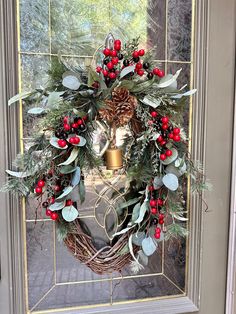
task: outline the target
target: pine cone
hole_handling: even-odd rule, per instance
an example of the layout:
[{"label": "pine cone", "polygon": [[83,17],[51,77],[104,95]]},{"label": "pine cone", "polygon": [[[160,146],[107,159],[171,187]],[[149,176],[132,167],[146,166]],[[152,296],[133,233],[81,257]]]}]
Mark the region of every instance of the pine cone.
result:
[{"label": "pine cone", "polygon": [[110,124],[115,123],[117,127],[123,126],[128,123],[131,119],[133,117],[135,108],[137,104],[137,100],[134,96],[130,95],[128,90],[125,88],[115,88],[113,92],[112,93],[112,100],[106,100],[105,102],[107,106],[106,108],[102,109],[99,110],[100,117],[105,120]]}]

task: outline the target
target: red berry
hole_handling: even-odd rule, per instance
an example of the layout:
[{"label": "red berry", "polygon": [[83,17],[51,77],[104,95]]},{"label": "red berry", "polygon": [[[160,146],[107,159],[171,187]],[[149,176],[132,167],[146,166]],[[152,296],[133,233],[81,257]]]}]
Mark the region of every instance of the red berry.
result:
[{"label": "red berry", "polygon": [[112,62],[108,62],[107,65],[106,65],[109,70],[113,69],[114,65]]},{"label": "red berry", "polygon": [[160,142],[160,145],[163,146],[166,144],[166,141],[164,140]]},{"label": "red berry", "polygon": [[160,213],[159,215],[159,219],[164,220],[164,216],[165,218],[164,214]]},{"label": "red berry", "polygon": [[176,135],[178,135],[180,132],[180,128],[174,128],[173,130],[173,134]]},{"label": "red berry", "polygon": [[42,187],[37,187],[36,186],[35,191],[37,194],[41,194],[42,192]]},{"label": "red berry", "polygon": [[108,76],[108,71],[104,69],[103,71],[102,69],[102,74],[103,72],[104,77]]},{"label": "red berry", "polygon": [[151,207],[155,207],[157,205],[157,201],[153,199],[150,200],[150,205]]},{"label": "red berry", "polygon": [[164,76],[164,72],[158,68],[154,68],[153,70],[153,74],[158,75],[156,76],[163,77]]},{"label": "red berry", "polygon": [[140,56],[143,56],[145,54],[145,50],[144,49],[140,49],[138,52],[139,57]]},{"label": "red berry", "polygon": [[75,144],[75,137],[71,137],[69,140],[70,145],[71,144]]},{"label": "red berry", "polygon": [[43,180],[39,180],[37,184],[38,187],[44,187],[45,185],[45,181]]},{"label": "red berry", "polygon": [[117,55],[117,51],[116,50],[112,50],[110,53],[110,54],[112,57],[116,57]]},{"label": "red berry", "polygon": [[111,52],[110,49],[106,48],[103,50],[103,54],[106,56],[109,56]]},{"label": "red berry", "polygon": [[63,118],[64,125],[65,123],[66,125],[69,121],[69,117],[67,116]]},{"label": "red berry", "polygon": [[118,39],[114,41],[114,45],[121,45],[121,41]]},{"label": "red berry", "polygon": [[142,64],[139,62],[138,62],[135,67],[137,71],[138,70],[142,68]]},{"label": "red berry", "polygon": [[66,206],[72,206],[73,205],[73,201],[71,199],[67,199],[69,200],[66,200]]},{"label": "red berry", "polygon": [[54,186],[54,191],[57,192],[59,192],[61,190],[61,186],[57,185]]},{"label": "red berry", "polygon": [[169,157],[172,155],[172,151],[168,149],[169,150],[166,150],[165,154],[168,158]]},{"label": "red berry", "polygon": [[156,227],[155,229],[155,233],[160,233],[161,232],[161,228],[160,227]]},{"label": "red berry", "polygon": [[67,144],[65,140],[61,139],[60,138],[57,142],[60,147],[64,148]]},{"label": "red berry", "polygon": [[160,154],[160,158],[163,162],[166,158],[166,155],[164,154]]},{"label": "red berry", "polygon": [[152,111],[151,114],[152,117],[155,118],[159,115],[158,114],[156,111]]},{"label": "red berry", "polygon": [[119,44],[115,44],[114,47],[115,50],[118,51],[121,49],[121,45]]},{"label": "red berry", "polygon": [[76,145],[80,143],[80,138],[78,137],[74,137],[74,144]]},{"label": "red berry", "polygon": [[93,87],[96,89],[98,89],[100,85],[98,81],[96,81],[92,84],[92,88]]},{"label": "red berry", "polygon": [[110,72],[109,75],[110,80],[111,79],[115,79],[116,78],[116,74],[114,72]]},{"label": "red berry", "polygon": [[83,119],[78,119],[77,123],[78,125],[82,125],[83,123]]},{"label": "red berry", "polygon": [[157,208],[156,207],[152,207],[151,209],[151,213],[154,215],[157,214]]},{"label": "red berry", "polygon": [[139,57],[139,52],[138,51],[134,51],[132,54],[133,57],[135,58]]},{"label": "red berry", "polygon": [[178,135],[173,135],[173,140],[177,142],[179,142],[181,139],[182,138]]},{"label": "red berry", "polygon": [[58,219],[58,214],[56,212],[52,212],[51,215],[51,219],[54,220],[54,221]]},{"label": "red berry", "polygon": [[163,202],[159,197],[157,201],[158,206],[162,206],[163,204]]},{"label": "red berry", "polygon": [[98,66],[96,68],[96,72],[99,73],[102,71],[102,67]]},{"label": "red berry", "polygon": [[144,70],[140,69],[137,71],[137,73],[139,76],[143,76],[144,74]]},{"label": "red berry", "polygon": [[168,125],[169,124],[166,123],[162,124],[162,128],[163,130],[167,130],[168,129]]},{"label": "red berry", "polygon": [[70,129],[70,125],[66,123],[65,125],[64,123],[64,129],[67,131],[71,130]]},{"label": "red berry", "polygon": [[160,135],[157,139],[157,140],[160,144],[163,140],[163,137]]},{"label": "red berry", "polygon": [[154,236],[156,239],[160,239],[160,233],[155,233]]},{"label": "red berry", "polygon": [[73,123],[72,126],[72,128],[76,128],[74,129],[78,128],[78,124],[77,123]]},{"label": "red berry", "polygon": [[119,61],[120,60],[116,57],[114,58],[112,58],[111,62],[115,65],[117,65]]},{"label": "red berry", "polygon": [[169,136],[170,139],[173,139],[173,133],[170,133]]},{"label": "red berry", "polygon": [[164,224],[164,220],[163,219],[159,219],[159,223],[160,225]]},{"label": "red berry", "polygon": [[49,197],[49,202],[50,204],[54,204],[55,202],[55,197],[53,195],[50,199]]},{"label": "red berry", "polygon": [[85,121],[89,118],[86,116],[85,116],[81,118],[83,119],[81,120]]},{"label": "red berry", "polygon": [[50,209],[46,209],[46,210],[45,214],[46,212],[46,216],[51,216],[52,212]]},{"label": "red berry", "polygon": [[161,120],[162,122],[164,124],[168,123],[169,119],[169,118],[165,116],[164,118],[163,116]]},{"label": "red berry", "polygon": [[154,191],[154,185],[153,187],[152,185],[148,187],[149,192],[150,191]]}]

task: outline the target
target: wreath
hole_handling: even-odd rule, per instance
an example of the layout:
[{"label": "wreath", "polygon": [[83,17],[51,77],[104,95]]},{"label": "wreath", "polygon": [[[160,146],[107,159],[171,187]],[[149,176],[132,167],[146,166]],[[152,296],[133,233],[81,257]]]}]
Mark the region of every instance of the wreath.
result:
[{"label": "wreath", "polygon": [[[135,39],[122,45],[121,41],[108,34],[104,47],[97,50],[90,65],[73,66],[61,57],[51,60],[50,79],[46,88],[39,88],[33,91],[21,93],[9,100],[9,105],[21,99],[31,106],[27,113],[32,116],[38,115],[36,131],[34,126],[33,136],[25,141],[25,152],[17,156],[14,165],[17,171],[7,170],[9,178],[2,190],[17,193],[25,197],[34,197],[38,202],[36,209],[36,218],[40,209],[45,211],[46,215],[56,222],[59,237],[77,259],[99,274],[122,270],[125,265],[130,264],[135,273],[148,264],[148,258],[156,251],[159,242],[174,237],[185,237],[188,232],[185,227],[187,212],[185,204],[188,180],[191,176],[191,189],[200,193],[207,185],[200,165],[191,160],[188,148],[188,139],[184,129],[185,99],[196,91],[185,91],[185,87],[177,89],[177,79],[182,69],[173,74],[165,75],[152,58],[152,51],[147,51],[138,48],[139,40]],[[104,221],[113,213],[113,220],[106,230],[110,241],[101,247],[80,218],[80,206],[86,199],[85,181],[88,176],[99,179],[105,187],[101,190],[96,190],[98,198],[94,206],[95,210],[103,199],[108,203],[103,217]],[[99,129],[100,135],[98,143],[94,146],[95,136]],[[110,194],[106,196],[108,189]]]}]

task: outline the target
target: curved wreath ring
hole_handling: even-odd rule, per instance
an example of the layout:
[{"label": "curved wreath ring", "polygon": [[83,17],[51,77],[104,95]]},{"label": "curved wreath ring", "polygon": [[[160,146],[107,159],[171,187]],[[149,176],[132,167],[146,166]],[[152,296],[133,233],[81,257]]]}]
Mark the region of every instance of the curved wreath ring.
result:
[{"label": "curved wreath ring", "polygon": [[[32,105],[28,111],[31,116],[38,115],[37,127],[32,138],[26,142],[24,154],[17,157],[15,163],[16,171],[7,170],[9,179],[4,188],[27,197],[31,195],[38,200],[37,210],[43,208],[47,216],[56,221],[58,233],[65,244],[75,257],[98,274],[122,270],[125,265],[131,263],[133,271],[138,271],[148,264],[148,257],[156,251],[159,242],[168,239],[172,236],[179,237],[188,235],[185,226],[186,216],[185,199],[187,179],[191,174],[193,189],[200,193],[206,186],[205,179],[199,165],[194,165],[190,158],[188,150],[188,139],[184,130],[184,118],[185,99],[196,91],[185,91],[185,87],[177,89],[177,79],[181,70],[167,75],[156,65],[151,52],[138,48],[138,38],[122,45],[121,41],[109,34],[106,39],[104,50],[98,50],[94,58],[97,64],[96,70],[91,66],[72,67],[61,58],[52,62],[48,86],[14,96],[9,102],[9,105],[23,98],[25,103]],[[80,218],[80,207],[86,198],[85,184],[86,176],[93,169],[107,187],[98,193],[98,202],[105,197],[106,188],[113,190],[105,216],[114,211],[115,217],[109,243],[102,247],[96,246],[96,241]],[[94,133],[99,126],[103,139],[99,144],[99,151],[94,150]],[[115,177],[114,181],[107,180],[103,174],[104,164]],[[124,184],[121,188],[117,182],[122,179]]]}]

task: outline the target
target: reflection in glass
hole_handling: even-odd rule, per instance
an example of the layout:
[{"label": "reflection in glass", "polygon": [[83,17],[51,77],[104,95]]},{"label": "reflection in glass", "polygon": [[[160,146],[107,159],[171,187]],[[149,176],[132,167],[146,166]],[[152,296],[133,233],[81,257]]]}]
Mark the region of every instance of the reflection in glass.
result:
[{"label": "reflection in glass", "polygon": [[[82,63],[85,67],[110,30],[116,38],[129,39],[140,36],[140,42],[142,46],[154,47],[154,55],[157,60],[168,60],[172,62],[161,62],[162,67],[166,66],[167,72],[175,73],[179,68],[183,68],[180,78],[181,83],[190,83],[191,40],[192,0],[184,1],[168,0],[168,6],[166,0],[129,0],[125,2],[113,0],[108,1],[76,0],[67,1],[63,0],[20,0],[20,12],[22,89],[26,90],[45,85],[48,79],[47,72],[53,57],[43,55],[39,53],[62,53],[68,55],[77,55],[64,57],[65,62],[69,63],[72,67]],[[27,233],[27,267],[29,308],[35,310],[45,310],[49,309],[98,304],[109,304],[122,301],[185,294],[186,254],[186,240],[174,241],[169,241],[159,247],[157,251],[149,260],[149,265],[135,277],[127,266],[122,273],[105,274],[101,276],[94,273],[88,268],[80,263],[71,255],[63,244],[58,242],[54,233],[52,221],[48,221],[43,210],[37,207],[37,203],[30,202],[26,205]],[[78,206],[81,219],[99,240],[96,245],[102,245],[110,241],[109,235],[104,232],[104,214],[107,204],[103,201],[94,211],[94,206],[97,196],[94,190],[94,184],[98,192],[102,190],[105,186],[100,177],[90,173],[85,175],[85,180],[87,195],[85,203]],[[33,128],[37,126],[38,121],[26,114],[28,108],[24,107],[24,137],[29,137]],[[99,130],[94,138],[94,149],[100,151],[102,134]],[[188,131],[189,107],[186,106],[185,125]],[[107,180],[112,180],[112,172],[104,171]],[[23,52],[38,53],[40,55],[28,55]],[[175,61],[187,61],[185,65]],[[112,192],[107,193],[108,200]],[[36,216],[39,221],[34,223]]]}]

